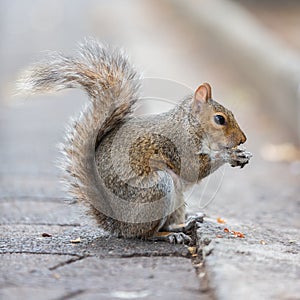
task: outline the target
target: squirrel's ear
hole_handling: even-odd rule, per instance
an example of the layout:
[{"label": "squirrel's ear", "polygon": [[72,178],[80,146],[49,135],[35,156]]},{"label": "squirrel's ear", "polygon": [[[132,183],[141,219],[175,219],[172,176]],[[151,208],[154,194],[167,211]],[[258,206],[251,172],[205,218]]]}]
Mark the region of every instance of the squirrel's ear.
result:
[{"label": "squirrel's ear", "polygon": [[211,93],[211,86],[207,83],[202,83],[197,89],[194,94],[193,101],[193,107],[194,111],[199,111],[202,104],[208,101],[209,98],[210,100],[212,96]]}]

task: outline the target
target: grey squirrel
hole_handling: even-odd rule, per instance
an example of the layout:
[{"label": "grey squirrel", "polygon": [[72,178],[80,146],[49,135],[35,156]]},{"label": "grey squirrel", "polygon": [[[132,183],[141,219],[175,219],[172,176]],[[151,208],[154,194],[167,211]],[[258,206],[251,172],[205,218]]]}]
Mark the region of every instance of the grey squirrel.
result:
[{"label": "grey squirrel", "polygon": [[180,243],[191,242],[186,232],[196,218],[185,220],[185,204],[183,192],[217,169],[225,163],[242,167],[248,163],[252,154],[237,147],[247,140],[231,112],[212,99],[211,86],[207,83],[201,84],[192,95],[188,96],[171,110],[160,114],[137,117],[133,115],[135,106],[139,99],[140,76],[130,64],[126,56],[122,51],[105,46],[92,39],[81,44],[77,56],[71,57],[56,53],[44,61],[33,66],[25,71],[18,82],[19,90],[29,94],[59,90],[67,88],[82,88],[88,95],[90,101],[84,108],[77,119],[73,120],[67,133],[62,150],[64,156],[62,166],[66,173],[65,183],[71,196],[83,201],[102,228],[115,235],[122,237],[155,238]]}]

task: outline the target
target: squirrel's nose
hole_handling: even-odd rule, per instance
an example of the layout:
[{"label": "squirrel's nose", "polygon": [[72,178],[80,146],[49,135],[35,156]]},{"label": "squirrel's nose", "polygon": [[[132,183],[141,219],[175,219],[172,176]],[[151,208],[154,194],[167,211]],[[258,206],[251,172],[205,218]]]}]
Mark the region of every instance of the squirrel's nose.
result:
[{"label": "squirrel's nose", "polygon": [[241,138],[239,144],[239,145],[245,143],[247,139],[247,138],[243,132],[241,132]]}]

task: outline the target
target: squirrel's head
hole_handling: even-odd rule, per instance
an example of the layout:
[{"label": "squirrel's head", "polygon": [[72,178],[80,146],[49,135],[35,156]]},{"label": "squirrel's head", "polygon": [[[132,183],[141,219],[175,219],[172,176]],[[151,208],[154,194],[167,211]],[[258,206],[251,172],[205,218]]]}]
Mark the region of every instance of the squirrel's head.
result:
[{"label": "squirrel's head", "polygon": [[198,87],[193,96],[192,103],[192,114],[200,124],[202,133],[206,135],[206,138],[202,135],[206,142],[206,145],[212,150],[219,150],[227,148],[233,148],[246,142],[246,136],[240,128],[231,111],[230,111],[212,99],[211,87],[208,83],[204,83]]}]

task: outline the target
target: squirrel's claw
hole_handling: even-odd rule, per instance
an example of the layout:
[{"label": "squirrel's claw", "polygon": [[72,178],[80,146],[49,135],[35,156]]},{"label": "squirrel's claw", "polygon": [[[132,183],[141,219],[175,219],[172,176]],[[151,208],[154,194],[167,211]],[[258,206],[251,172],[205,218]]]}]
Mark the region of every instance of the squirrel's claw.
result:
[{"label": "squirrel's claw", "polygon": [[191,237],[182,232],[159,232],[154,236],[149,239],[156,241],[165,241],[174,244],[190,244],[192,241]]},{"label": "squirrel's claw", "polygon": [[190,237],[184,233],[180,232],[171,232],[167,237],[167,241],[168,241],[173,244],[187,244],[191,243],[192,240],[191,237]]},{"label": "squirrel's claw", "polygon": [[186,234],[182,232],[172,232],[168,237],[170,243],[175,244],[190,244],[192,241],[192,239]]}]

